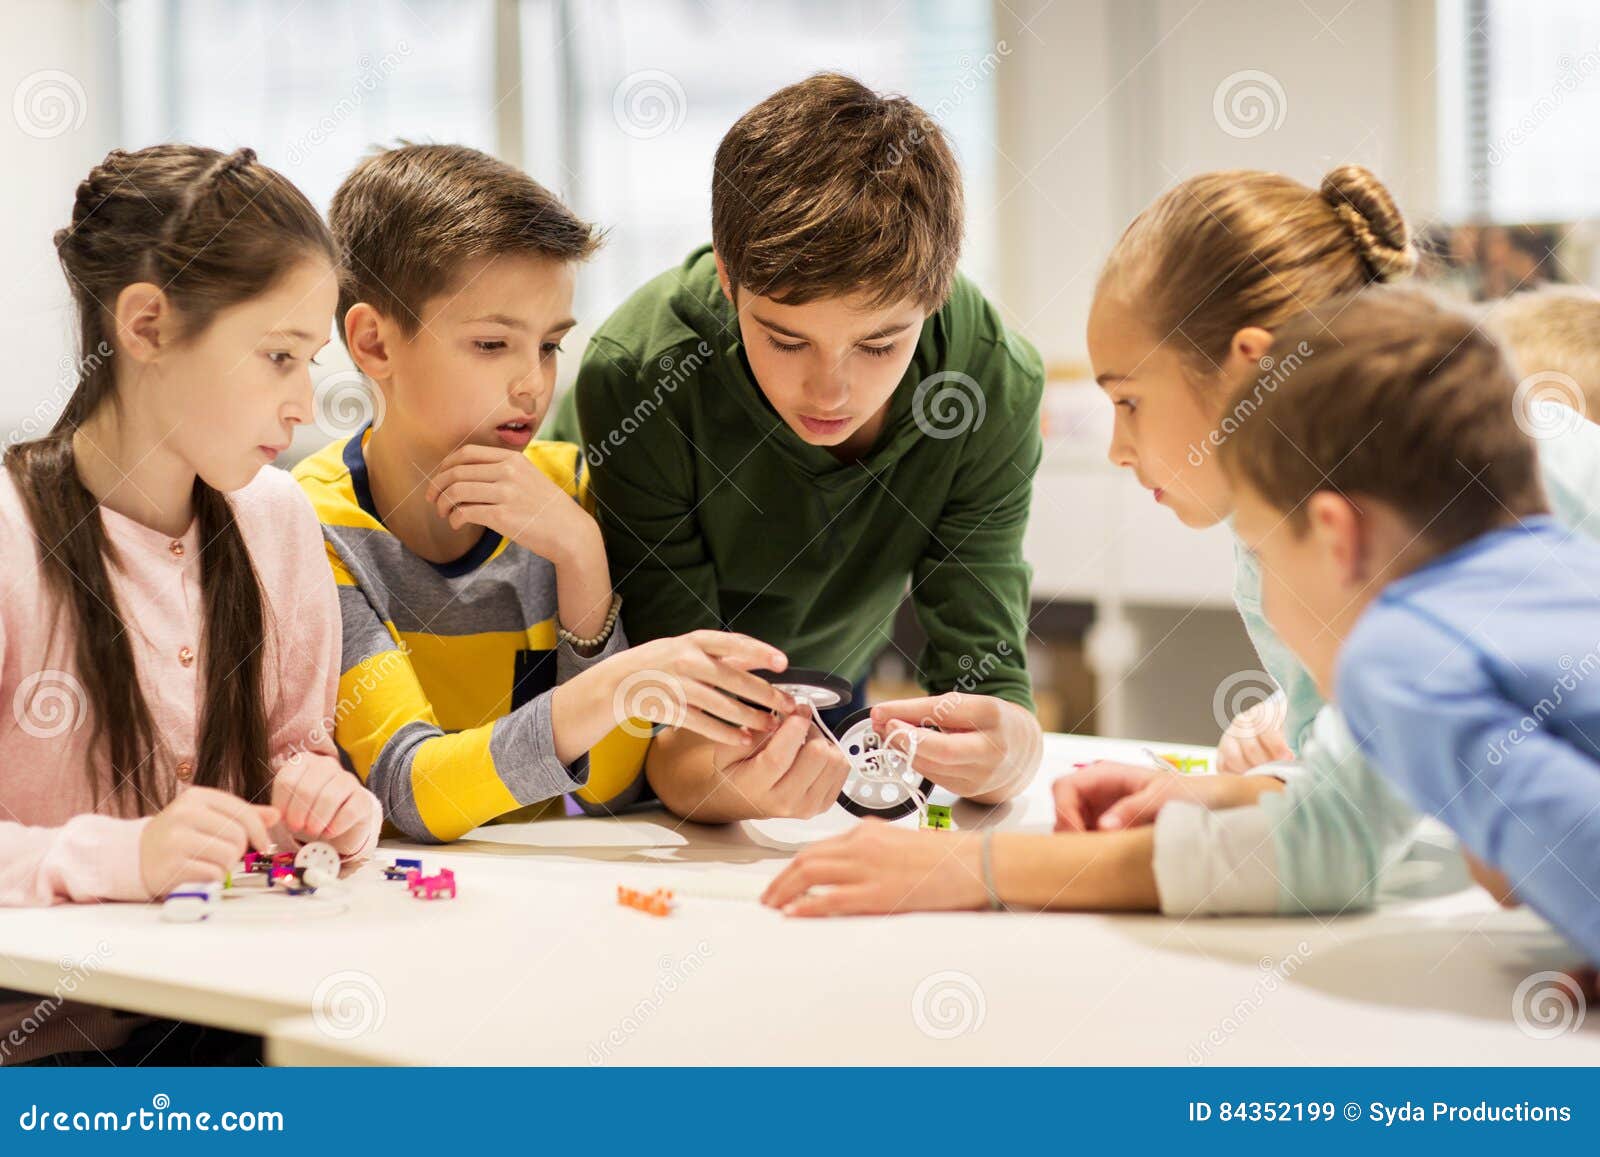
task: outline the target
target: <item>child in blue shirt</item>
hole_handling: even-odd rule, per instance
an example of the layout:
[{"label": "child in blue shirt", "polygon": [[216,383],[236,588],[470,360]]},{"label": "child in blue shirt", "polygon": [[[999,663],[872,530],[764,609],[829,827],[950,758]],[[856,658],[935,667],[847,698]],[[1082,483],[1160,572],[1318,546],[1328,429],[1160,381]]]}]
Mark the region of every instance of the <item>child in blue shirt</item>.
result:
[{"label": "child in blue shirt", "polygon": [[1292,375],[1266,395],[1249,386],[1250,413],[1219,451],[1236,490],[1235,530],[1261,568],[1264,614],[1318,684],[1339,706],[1355,742],[1405,799],[1454,828],[1480,880],[1504,900],[1523,900],[1556,926],[1592,961],[1600,960],[1600,677],[1600,545],[1574,536],[1549,515],[1534,442],[1582,416],[1524,396],[1498,347],[1466,318],[1419,291],[1376,286],[1288,324],[1273,343],[1310,351]]}]

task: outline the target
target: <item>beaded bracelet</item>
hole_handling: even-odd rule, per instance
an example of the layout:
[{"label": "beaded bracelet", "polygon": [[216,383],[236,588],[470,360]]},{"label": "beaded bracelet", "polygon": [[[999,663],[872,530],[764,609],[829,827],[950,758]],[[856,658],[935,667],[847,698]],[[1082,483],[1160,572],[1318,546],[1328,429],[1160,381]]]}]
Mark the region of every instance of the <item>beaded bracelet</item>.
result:
[{"label": "beaded bracelet", "polygon": [[576,649],[597,649],[604,645],[613,632],[619,614],[622,597],[614,592],[606,619],[600,632],[592,638],[580,638],[557,623],[557,639]]}]

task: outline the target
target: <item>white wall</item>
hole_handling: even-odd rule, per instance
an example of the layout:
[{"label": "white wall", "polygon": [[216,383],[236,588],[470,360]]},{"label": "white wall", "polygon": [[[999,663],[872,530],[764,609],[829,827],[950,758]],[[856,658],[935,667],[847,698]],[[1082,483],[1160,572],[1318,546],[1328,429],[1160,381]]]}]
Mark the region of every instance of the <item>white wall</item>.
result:
[{"label": "white wall", "polygon": [[[1432,0],[1309,0],[1291,4],[1254,0],[1075,0],[1008,0],[999,6],[996,32],[1012,49],[999,73],[1000,279],[993,291],[1009,319],[1067,376],[1076,376],[1085,359],[1084,330],[1096,275],[1107,251],[1133,216],[1166,187],[1197,172],[1233,167],[1277,170],[1314,185],[1328,169],[1351,160],[1373,168],[1417,222],[1432,214],[1435,200]],[[1224,527],[1197,534],[1179,529],[1168,511],[1125,497],[1111,501],[1119,482],[1084,473],[1103,461],[1103,436],[1094,446],[1068,440],[1050,444],[1037,482],[1028,549],[1038,588],[1092,601],[1106,630],[1091,639],[1090,656],[1100,682],[1099,726],[1109,733],[1211,743],[1218,732],[1215,703],[1246,696],[1264,680],[1230,678],[1261,666],[1230,603],[1231,545]],[[1265,94],[1264,122],[1216,115],[1216,94],[1230,77]]]},{"label": "white wall", "polygon": [[73,314],[51,241],[53,231],[69,223],[76,185],[110,146],[116,117],[109,48],[115,33],[114,16],[90,0],[6,0],[0,28],[0,97],[9,113],[0,118],[0,163],[7,175],[0,207],[0,347],[6,351],[5,373],[0,379],[0,432],[8,438],[29,435],[46,417],[53,418],[70,391]]},{"label": "white wall", "polygon": [[[997,32],[1013,49],[1000,73],[1001,276],[996,295],[1052,362],[1083,358],[1083,329],[1096,272],[1110,246],[1137,211],[1167,186],[1199,171],[1237,167],[1271,169],[1314,184],[1331,167],[1350,160],[1366,164],[1391,186],[1404,209],[1418,220],[1432,213],[1435,202],[1432,0],[1305,0],[1293,4],[1258,0],[1008,0],[998,8]],[[1282,88],[1282,116],[1276,127],[1247,138],[1228,134],[1213,114],[1214,93],[1225,78],[1248,69],[1270,74]]]}]

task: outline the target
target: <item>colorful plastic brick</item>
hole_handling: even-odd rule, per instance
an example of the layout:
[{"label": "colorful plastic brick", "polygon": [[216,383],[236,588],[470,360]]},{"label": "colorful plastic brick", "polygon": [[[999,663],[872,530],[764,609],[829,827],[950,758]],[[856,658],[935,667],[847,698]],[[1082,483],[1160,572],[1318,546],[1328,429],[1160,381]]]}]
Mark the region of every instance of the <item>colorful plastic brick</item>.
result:
[{"label": "colorful plastic brick", "polygon": [[617,900],[619,904],[656,916],[664,917],[670,914],[674,905],[674,893],[667,889],[659,889],[646,893],[619,885],[617,889]]},{"label": "colorful plastic brick", "polygon": [[214,882],[195,882],[180,884],[167,894],[162,905],[161,918],[164,922],[198,922],[208,919],[220,899],[221,888]]},{"label": "colorful plastic brick", "polygon": [[433,876],[425,877],[419,871],[413,870],[406,877],[408,889],[414,898],[425,899],[456,898],[456,886],[454,874],[451,869],[441,869],[439,873]]},{"label": "colorful plastic brick", "polygon": [[951,808],[946,805],[928,804],[922,826],[929,829],[950,830],[953,826]]},{"label": "colorful plastic brick", "polygon": [[382,870],[386,880],[406,880],[411,872],[421,873],[423,865],[421,859],[413,858],[397,858]]}]

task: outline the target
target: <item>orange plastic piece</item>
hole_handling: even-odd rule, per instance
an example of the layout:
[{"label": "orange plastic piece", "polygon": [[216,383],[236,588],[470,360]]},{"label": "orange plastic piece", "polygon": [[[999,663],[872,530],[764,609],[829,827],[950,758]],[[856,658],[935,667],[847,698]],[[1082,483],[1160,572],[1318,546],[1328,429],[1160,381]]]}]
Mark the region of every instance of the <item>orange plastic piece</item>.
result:
[{"label": "orange plastic piece", "polygon": [[674,895],[672,891],[667,889],[657,889],[649,893],[645,893],[619,885],[617,889],[617,900],[619,904],[662,917],[669,915],[672,910]]}]

